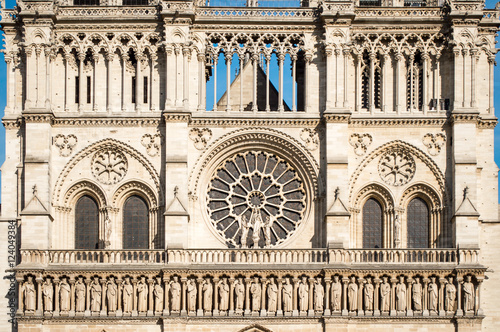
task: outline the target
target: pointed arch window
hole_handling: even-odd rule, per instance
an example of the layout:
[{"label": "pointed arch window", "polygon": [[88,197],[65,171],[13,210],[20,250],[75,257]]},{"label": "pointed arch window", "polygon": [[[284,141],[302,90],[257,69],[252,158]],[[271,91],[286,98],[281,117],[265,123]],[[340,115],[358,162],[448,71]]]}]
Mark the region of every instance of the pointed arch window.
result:
[{"label": "pointed arch window", "polygon": [[149,249],[149,211],[147,203],[139,196],[134,195],[128,198],[124,204],[123,213],[123,249]]},{"label": "pointed arch window", "polygon": [[410,55],[408,59],[406,80],[407,78],[407,108],[409,111],[416,110],[422,110],[423,98],[423,60],[422,55],[419,51],[414,55]]},{"label": "pointed arch window", "polygon": [[98,249],[99,245],[99,212],[98,205],[94,199],[89,196],[85,195],[78,200],[75,207],[75,249]]},{"label": "pointed arch window", "polygon": [[407,248],[429,248],[429,208],[426,202],[422,199],[417,197],[417,198],[412,199],[408,205],[407,212]]},{"label": "pointed arch window", "polygon": [[362,216],[363,214],[363,248],[383,248],[383,212],[381,204],[374,198],[369,198],[366,202],[363,207]]}]

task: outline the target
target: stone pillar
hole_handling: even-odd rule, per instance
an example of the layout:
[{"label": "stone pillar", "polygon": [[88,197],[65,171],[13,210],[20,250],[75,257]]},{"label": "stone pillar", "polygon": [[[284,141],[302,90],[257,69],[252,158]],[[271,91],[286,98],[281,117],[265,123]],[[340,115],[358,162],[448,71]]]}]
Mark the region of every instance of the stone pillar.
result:
[{"label": "stone pillar", "polygon": [[363,292],[364,284],[365,280],[363,278],[359,277],[358,280],[358,302],[357,306],[358,310],[358,316],[364,316],[363,303]]},{"label": "stone pillar", "polygon": [[70,288],[70,309],[69,316],[75,316],[75,293],[75,281],[74,276],[71,276],[69,280]]},{"label": "stone pillar", "polygon": [[[469,106],[470,99],[468,97],[469,92],[466,87],[467,85],[468,78],[467,77],[467,65],[466,61],[468,53],[468,49],[462,49],[462,75],[463,73],[462,82],[462,107],[465,108]],[[454,83],[457,84],[457,82]]]},{"label": "stone pillar", "polygon": [[342,316],[348,316],[349,310],[348,311],[347,296],[347,288],[349,280],[347,277],[343,277],[345,278],[342,278],[343,287],[342,298]]},{"label": "stone pillar", "polygon": [[[169,76],[170,78],[172,74],[176,76],[176,73],[172,73],[171,67],[173,61],[171,58],[173,51],[171,45],[165,44],[164,49],[165,47],[165,60],[164,67],[165,71],[164,76],[165,74],[165,108],[172,106],[172,102],[173,98],[172,99],[173,85],[175,84],[175,80],[169,81]],[[200,80],[203,80],[204,76],[204,71],[201,78],[200,76]]]},{"label": "stone pillar", "polygon": [[424,279],[423,277],[424,288],[423,286],[422,302],[423,316],[429,316],[428,303],[428,284],[430,280],[426,277]]},{"label": "stone pillar", "polygon": [[457,307],[456,316],[463,316],[464,312],[462,309],[462,291],[463,279],[461,276],[457,276]]},{"label": "stone pillar", "polygon": [[396,316],[397,314],[397,310],[396,306],[395,295],[396,291],[395,290],[398,279],[394,277],[391,277],[390,280],[391,286],[390,305],[390,316]]},{"label": "stone pillar", "polygon": [[170,280],[168,276],[166,275],[163,276],[164,290],[164,304],[163,315],[169,315],[170,313],[170,303],[169,296],[170,286],[169,282]]},{"label": "stone pillar", "polygon": [[312,54],[306,53],[305,56],[305,89],[304,98],[305,112],[309,112],[310,110],[310,87],[311,83],[310,74],[310,64],[312,60]]},{"label": "stone pillar", "polygon": [[18,284],[18,290],[17,288],[18,294],[18,304],[17,315],[23,315],[24,313],[24,300],[23,296],[24,292],[24,279],[19,277],[17,277],[16,280]]},{"label": "stone pillar", "polygon": [[181,277],[181,281],[182,291],[181,289],[182,295],[181,312],[181,316],[187,316],[186,297],[187,287],[187,278],[183,277],[182,279]]},{"label": "stone pillar", "polygon": [[481,287],[482,283],[484,280],[484,276],[476,276],[477,283],[475,291],[475,313],[477,316],[481,316],[484,314],[482,309],[480,305],[481,303]]},{"label": "stone pillar", "polygon": [[250,293],[251,279],[249,278],[245,278],[245,315],[249,315],[251,314],[250,301]]},{"label": "stone pillar", "polygon": [[314,283],[315,279],[312,277],[311,277],[308,279],[309,283],[309,288],[308,311],[308,316],[314,316],[315,312],[314,307]]},{"label": "stone pillar", "polygon": [[26,78],[26,82],[25,95],[26,93],[25,102],[25,109],[28,109],[32,107],[33,90],[32,85],[32,74],[33,76],[32,61],[33,48],[32,46],[28,46],[24,49],[26,57],[25,66]]},{"label": "stone pillar", "polygon": [[260,315],[262,316],[266,316],[267,312],[266,311],[266,283],[267,279],[264,277],[262,277],[261,280],[261,308]]},{"label": "stone pillar", "polygon": [[98,281],[100,281],[101,287],[101,309],[100,316],[105,316],[107,315],[106,296],[106,288],[107,290],[106,283],[106,279],[102,278]]},{"label": "stone pillar", "polygon": [[374,316],[380,316],[380,312],[379,305],[380,295],[379,290],[381,281],[380,278],[376,277],[374,280],[375,287],[374,288]]},{"label": "stone pillar", "polygon": [[198,66],[198,111],[203,111],[205,110],[205,106],[203,103],[205,99],[204,93],[205,81],[205,55],[202,51],[197,54]]},{"label": "stone pillar", "polygon": [[341,51],[343,52],[344,72],[343,70],[344,84],[343,107],[346,108],[350,107],[349,106],[348,97],[348,67],[349,69],[348,62],[350,54],[350,50],[349,48],[345,48]]},{"label": "stone pillar", "polygon": [[374,114],[375,102],[374,96],[375,94],[374,90],[375,86],[375,68],[374,64],[376,57],[376,53],[374,52],[370,52],[369,57],[370,61],[370,65],[369,70],[370,70],[369,83],[369,99],[368,106],[370,114]]},{"label": "stone pillar", "polygon": [[148,305],[147,316],[154,316],[154,301],[153,297],[154,283],[154,279],[148,278],[147,282],[148,284],[148,292],[149,290],[148,297]]},{"label": "stone pillar", "polygon": [[277,311],[276,316],[283,316],[282,303],[282,286],[283,280],[284,279],[280,278],[276,281],[278,282],[278,286],[277,303]]},{"label": "stone pillar", "polygon": [[234,304],[235,306],[234,299],[234,289],[235,287],[234,282],[235,284],[235,280],[234,278],[230,278],[229,281],[230,288],[229,299],[229,316],[234,315]]},{"label": "stone pillar", "polygon": [[252,57],[253,73],[253,80],[252,84],[253,88],[253,92],[252,95],[253,95],[252,102],[252,109],[253,113],[258,111],[257,100],[257,69],[259,58],[259,54],[257,53],[253,53],[251,59]]},{"label": "stone pillar", "polygon": [[439,316],[445,316],[446,314],[446,312],[444,306],[444,293],[446,282],[447,282],[445,278],[441,277],[440,279],[439,277],[439,284],[438,309]]},{"label": "stone pillar", "polygon": [[331,315],[330,304],[330,295],[331,279],[330,277],[326,277],[324,278],[325,284],[325,306],[324,315],[327,316]]},{"label": "stone pillar", "polygon": [[198,277],[197,279],[198,287],[198,295],[197,299],[198,301],[197,306],[198,304],[197,316],[203,316],[204,312],[203,299],[203,283],[204,279],[202,277]]},{"label": "stone pillar", "polygon": [[135,83],[136,81],[135,88],[135,107],[136,111],[138,111],[142,110],[143,96],[143,91],[142,86],[143,88],[142,71],[141,64],[144,58],[144,54],[138,53],[136,55],[136,70]]},{"label": "stone pillar", "polygon": [[296,277],[294,277],[292,281],[293,283],[292,303],[292,305],[293,312],[292,310],[292,316],[297,316],[299,315],[298,306],[298,295],[297,297],[298,289],[298,285],[299,279]]},{"label": "stone pillar", "polygon": [[395,75],[396,77],[395,92],[396,114],[400,114],[402,110],[402,102],[404,102],[401,97],[401,92],[406,90],[404,88],[404,84],[402,90],[401,80],[401,64],[404,60],[404,57],[402,53],[398,52],[395,57],[396,61]]},{"label": "stone pillar", "polygon": [[361,65],[362,53],[357,53],[355,63],[356,67],[355,86],[355,111],[359,113],[361,110],[361,79],[362,75],[361,70]]},{"label": "stone pillar", "polygon": [[119,276],[116,281],[117,283],[117,309],[116,316],[121,316],[122,314],[122,280]]},{"label": "stone pillar", "polygon": [[109,51],[106,55],[106,65],[107,73],[106,80],[107,78],[106,91],[106,106],[107,112],[111,112],[112,104],[112,88],[113,84],[112,79],[112,66],[114,57],[114,53],[110,52]]},{"label": "stone pillar", "polygon": [[214,277],[213,282],[214,283],[213,288],[213,299],[212,299],[214,307],[213,314],[214,316],[218,316],[219,314],[219,291],[218,293],[219,287],[219,279],[218,277]]},{"label": "stone pillar", "polygon": [[78,107],[80,112],[84,111],[83,110],[84,103],[85,97],[85,84],[83,77],[84,73],[83,68],[85,57],[85,53],[81,52],[79,54],[78,52],[79,66],[79,100]]},{"label": "stone pillar", "polygon": [[494,75],[495,59],[495,55],[489,55],[488,57],[489,73],[489,101],[488,106],[489,104],[488,110],[489,114],[495,114],[494,109]]},{"label": "stone pillar", "polygon": [[87,278],[83,281],[85,282],[86,290],[86,304],[85,308],[86,308],[85,312],[85,316],[90,316],[90,287],[89,287],[91,280],[88,278]]},{"label": "stone pillar", "polygon": [[59,298],[60,292],[60,281],[58,277],[55,277],[54,280],[54,287],[55,285],[54,299],[55,309],[53,315],[55,316],[59,316],[60,310],[60,302]]},{"label": "stone pillar", "polygon": [[183,107],[187,110],[189,110],[189,64],[191,57],[191,51],[188,46],[184,46],[182,50],[183,54]]},{"label": "stone pillar", "polygon": [[470,107],[473,108],[477,107],[476,94],[477,70],[476,70],[478,58],[478,49],[475,48],[470,50],[471,62],[471,98]]},{"label": "stone pillar", "polygon": [[406,304],[407,310],[407,316],[413,316],[412,303],[412,288],[413,280],[411,276],[407,278],[407,300]]},{"label": "stone pillar", "polygon": [[428,71],[429,55],[427,52],[423,52],[422,55],[422,70],[423,74],[422,81],[422,110],[424,114],[427,114],[429,101],[428,103],[428,85],[429,87],[428,80]]},{"label": "stone pillar", "polygon": [[332,80],[333,64],[333,58],[332,60],[333,48],[330,46],[326,46],[324,50],[326,59],[326,82],[325,86],[326,96],[326,110],[333,108],[332,94],[334,95],[336,92],[336,86],[337,82]]},{"label": "stone pillar", "polygon": [[283,67],[285,56],[285,54],[281,53],[278,54],[279,75],[279,82],[278,101],[278,111],[280,112],[284,112],[283,97]]}]

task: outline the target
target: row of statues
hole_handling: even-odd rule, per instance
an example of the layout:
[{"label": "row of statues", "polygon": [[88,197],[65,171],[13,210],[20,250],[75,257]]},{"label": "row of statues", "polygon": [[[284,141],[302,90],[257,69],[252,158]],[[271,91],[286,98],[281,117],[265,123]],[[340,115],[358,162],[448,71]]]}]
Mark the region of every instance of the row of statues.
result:
[{"label": "row of statues", "polygon": [[168,278],[142,276],[135,278],[127,276],[122,279],[111,276],[107,278],[100,277],[54,278],[48,277],[35,279],[30,275],[20,281],[19,311],[25,314],[44,313],[105,315],[166,315],[170,314],[203,315],[207,316],[214,315],[310,315],[349,314],[356,313],[360,315],[396,315],[403,313],[442,314],[473,314],[477,311],[476,296],[477,282],[473,284],[471,275],[466,276],[457,283],[455,277],[441,278],[404,277],[343,277],[335,274],[332,278],[302,276],[298,278],[289,277],[279,278],[272,276],[267,278],[256,276],[249,278],[209,277],[180,277],[176,275]]}]

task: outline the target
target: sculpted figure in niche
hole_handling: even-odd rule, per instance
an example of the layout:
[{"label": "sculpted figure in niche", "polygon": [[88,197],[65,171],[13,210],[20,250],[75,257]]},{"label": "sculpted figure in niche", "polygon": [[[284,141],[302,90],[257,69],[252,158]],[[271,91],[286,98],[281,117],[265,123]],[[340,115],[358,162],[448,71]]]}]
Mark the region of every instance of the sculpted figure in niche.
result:
[{"label": "sculpted figure in niche", "polygon": [[436,283],[435,282],[436,278],[435,277],[431,277],[431,282],[428,287],[429,310],[430,311],[432,311],[437,312],[438,296],[438,287]]},{"label": "sculpted figure in niche", "polygon": [[174,276],[172,281],[169,282],[169,286],[171,303],[171,310],[174,312],[179,312],[180,310],[180,302],[181,286],[178,280],[178,276]]},{"label": "sculpted figure in niche", "polygon": [[271,277],[268,283],[267,289],[268,305],[268,311],[271,312],[276,312],[277,308],[277,302],[278,288],[275,282],[274,278]]},{"label": "sculpted figure in niche", "polygon": [[446,283],[445,292],[445,310],[451,312],[455,310],[456,291],[457,291],[455,286],[453,282],[453,278],[449,277],[447,285]]},{"label": "sculpted figure in niche", "polygon": [[358,286],[356,283],[356,277],[352,276],[349,284],[348,285],[348,293],[349,311],[356,311],[357,309]]},{"label": "sculpted figure in niche", "polygon": [[243,282],[243,278],[238,278],[240,279],[236,281],[234,292],[235,290],[236,300],[236,310],[240,311],[243,310],[244,301],[245,293],[245,287]]},{"label": "sculpted figure in niche", "polygon": [[196,283],[193,279],[190,279],[187,284],[187,301],[188,311],[191,312],[195,312],[196,310],[196,300],[197,296]]},{"label": "sculpted figure in niche", "polygon": [[471,276],[466,276],[465,279],[467,280],[463,283],[464,299],[464,309],[466,312],[470,312],[474,310],[474,286],[472,282],[471,281]]},{"label": "sculpted figure in niche", "polygon": [[397,311],[405,311],[406,309],[406,290],[407,292],[406,286],[404,283],[404,277],[400,275],[399,282],[396,286],[396,303]]},{"label": "sculpted figure in niche", "polygon": [[141,277],[141,278],[137,284],[138,307],[138,311],[141,312],[145,312],[148,310],[147,309],[148,288],[145,277]]},{"label": "sculpted figure in niche", "polygon": [[63,277],[60,284],[59,295],[60,293],[60,308],[61,312],[68,312],[70,309],[70,298],[71,288],[67,281],[67,277]]},{"label": "sculpted figure in niche", "polygon": [[206,312],[208,312],[212,310],[212,304],[213,286],[209,278],[204,279],[202,285],[203,299],[203,307]]},{"label": "sculpted figure in niche", "polygon": [[324,288],[321,281],[321,278],[317,277],[314,283],[314,310],[317,312],[322,312],[324,309]]},{"label": "sculpted figure in niche", "polygon": [[24,298],[25,310],[29,312],[34,311],[35,311],[36,307],[36,298],[35,287],[33,282],[33,278],[30,276],[28,276],[27,281],[24,285]]},{"label": "sculpted figure in niche", "polygon": [[304,311],[303,312],[308,310],[309,287],[307,283],[307,279],[304,275],[299,283],[298,291],[299,303],[299,307],[300,311]]},{"label": "sculpted figure in niche", "polygon": [[341,310],[341,303],[342,287],[341,283],[339,279],[339,276],[335,275],[333,280],[332,287],[332,310],[338,312]]},{"label": "sculpted figure in niche", "polygon": [[373,311],[373,307],[374,289],[373,282],[372,284],[371,278],[367,278],[364,287],[363,291],[364,293],[364,300],[365,310],[368,311]]},{"label": "sculpted figure in niche", "polygon": [[222,278],[218,285],[219,287],[219,292],[220,302],[219,309],[222,311],[227,311],[228,309],[229,296],[230,288],[227,282],[227,278]]},{"label": "sculpted figure in niche", "polygon": [[43,300],[44,306],[44,311],[47,312],[52,312],[53,308],[53,294],[54,292],[53,285],[50,278],[46,278],[46,279],[42,287]]},{"label": "sculpted figure in niche", "polygon": [[78,277],[78,279],[75,284],[75,288],[76,308],[76,312],[81,312],[85,311],[85,299],[86,287],[83,281],[83,277]]},{"label": "sculpted figure in niche", "polygon": [[286,312],[290,312],[293,310],[292,301],[293,287],[290,282],[290,281],[289,277],[285,279],[285,283],[283,286],[283,310]]},{"label": "sculpted figure in niche", "polygon": [[252,211],[251,221],[254,223],[252,224],[253,232],[252,238],[253,244],[253,248],[258,248],[258,244],[260,237],[260,231],[262,227],[263,223],[262,217],[260,211],[261,210],[257,208],[253,208]]},{"label": "sculpted figure in niche", "polygon": [[251,285],[250,290],[251,295],[252,299],[252,311],[259,311],[260,307],[262,292],[258,277],[254,277],[254,280]]},{"label": "sculpted figure in niche", "polygon": [[394,229],[394,236],[395,248],[400,248],[401,240],[401,223],[399,219],[399,215],[397,215],[395,216]]},{"label": "sculpted figure in niche", "polygon": [[381,299],[381,311],[388,312],[390,309],[390,291],[391,289],[390,285],[387,281],[387,277],[383,277],[383,282],[380,287]]},{"label": "sculpted figure in niche", "polygon": [[247,242],[249,230],[249,224],[247,220],[245,215],[241,215],[240,218],[241,238],[241,247],[244,248],[248,248]]},{"label": "sculpted figure in niche", "polygon": [[153,290],[154,302],[155,310],[156,312],[160,312],[164,309],[163,308],[164,290],[163,289],[160,277],[157,277],[156,280]]},{"label": "sculpted figure in niche", "polygon": [[421,311],[422,309],[422,284],[420,283],[420,279],[417,277],[414,282],[412,289],[412,297],[413,307],[415,311]]},{"label": "sculpted figure in niche", "polygon": [[126,277],[124,282],[123,289],[123,312],[126,313],[130,313],[132,312],[133,304],[133,286],[131,285],[130,278]]},{"label": "sculpted figure in niche", "polygon": [[109,312],[115,312],[117,307],[117,285],[115,281],[113,276],[112,275],[107,283],[106,292],[106,293],[108,308]]},{"label": "sculpted figure in niche", "polygon": [[268,216],[265,221],[263,227],[264,231],[265,243],[265,247],[269,248],[271,245],[271,231],[272,221],[270,217]]},{"label": "sculpted figure in niche", "polygon": [[102,289],[101,285],[99,283],[99,278],[95,276],[90,286],[90,291],[91,311],[94,312],[99,312],[101,307],[101,303]]}]

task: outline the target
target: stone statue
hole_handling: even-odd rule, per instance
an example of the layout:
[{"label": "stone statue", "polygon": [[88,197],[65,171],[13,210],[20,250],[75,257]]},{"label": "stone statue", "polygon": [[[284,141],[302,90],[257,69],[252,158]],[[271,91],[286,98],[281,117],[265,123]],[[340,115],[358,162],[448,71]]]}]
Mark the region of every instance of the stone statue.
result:
[{"label": "stone statue", "polygon": [[380,287],[381,303],[381,311],[386,312],[390,311],[390,292],[391,288],[389,283],[387,281],[387,277],[383,277],[383,281]]},{"label": "stone statue", "polygon": [[341,305],[342,287],[341,283],[339,279],[339,276],[335,275],[334,278],[332,285],[332,292],[331,290],[332,296],[332,310],[338,313],[341,309]]},{"label": "stone statue", "polygon": [[236,310],[243,310],[244,301],[245,295],[245,287],[243,282],[243,278],[240,278],[240,279],[236,281],[235,287],[236,305]]},{"label": "stone statue", "polygon": [[406,293],[407,291],[406,286],[404,282],[404,277],[400,275],[399,282],[396,286],[396,305],[397,311],[405,311],[406,309]]},{"label": "stone statue", "polygon": [[24,285],[24,291],[23,289],[24,294],[25,310],[30,312],[31,311],[35,311],[36,309],[36,294],[35,287],[33,282],[33,278],[30,276],[28,276],[27,281]]},{"label": "stone statue", "polygon": [[317,277],[315,281],[314,286],[314,310],[317,312],[322,312],[324,309],[324,287],[323,287],[321,278]]},{"label": "stone statue", "polygon": [[419,278],[416,278],[412,288],[412,297],[413,307],[415,311],[421,311],[422,309],[422,285]]},{"label": "stone statue", "polygon": [[241,247],[244,248],[248,248],[247,243],[248,236],[249,230],[249,224],[247,220],[245,215],[241,215],[240,217],[241,239]]},{"label": "stone statue", "polygon": [[394,236],[395,248],[400,248],[401,240],[401,223],[399,217],[400,216],[396,214],[394,224]]},{"label": "stone statue", "polygon": [[71,288],[67,281],[67,278],[63,277],[60,284],[59,292],[60,296],[59,295],[60,301],[60,308],[61,312],[68,312],[70,309],[70,298]]},{"label": "stone statue", "polygon": [[451,312],[455,310],[456,291],[457,291],[455,286],[453,282],[453,278],[449,276],[448,283],[446,284],[445,291],[445,310]]},{"label": "stone statue", "polygon": [[348,285],[348,293],[349,311],[355,311],[357,310],[357,306],[358,298],[357,300],[358,294],[358,286],[356,283],[356,277],[352,276],[349,284]]},{"label": "stone statue", "polygon": [[154,302],[155,312],[160,312],[164,309],[163,308],[164,290],[163,289],[161,279],[160,277],[157,277],[156,280],[153,290]]},{"label": "stone statue", "polygon": [[260,309],[261,300],[262,292],[258,277],[255,277],[253,282],[251,284],[250,291],[252,299],[252,311],[259,311]]},{"label": "stone statue", "polygon": [[219,292],[220,302],[219,309],[222,311],[228,311],[229,295],[230,288],[227,282],[227,278],[222,278],[222,279],[219,283]]},{"label": "stone statue", "polygon": [[115,312],[117,308],[117,285],[115,281],[113,276],[110,276],[109,280],[107,283],[106,291],[107,303],[109,312]]},{"label": "stone statue", "polygon": [[293,291],[293,287],[290,283],[290,279],[286,277],[285,282],[283,286],[283,311],[287,312],[291,312],[293,310],[292,299]]},{"label": "stone statue", "polygon": [[265,221],[263,227],[264,231],[265,243],[265,247],[269,248],[271,245],[271,231],[272,221],[270,217],[268,216]]},{"label": "stone statue", "polygon": [[137,285],[137,297],[138,295],[137,304],[138,312],[146,312],[147,310],[148,298],[148,286],[146,282],[146,280],[144,276],[142,276],[138,282]]},{"label": "stone statue", "polygon": [[130,278],[126,277],[124,282],[123,289],[123,312],[126,313],[130,313],[132,312],[133,304],[133,286],[131,285]]},{"label": "stone statue", "polygon": [[467,280],[463,283],[464,299],[464,309],[466,312],[470,312],[474,310],[474,286],[472,282],[471,281],[471,276],[466,276],[465,279]]},{"label": "stone statue", "polygon": [[180,304],[181,286],[178,280],[178,276],[174,276],[172,281],[169,282],[169,287],[171,303],[171,310],[174,312],[179,312],[180,310]]},{"label": "stone statue", "polygon": [[99,312],[101,308],[101,304],[102,288],[100,284],[99,283],[99,278],[95,276],[90,286],[90,291],[91,311],[94,312]]},{"label": "stone statue", "polygon": [[272,279],[272,276],[268,282],[267,289],[268,307],[268,311],[271,312],[276,312],[277,308],[277,302],[278,288],[273,277]]},{"label": "stone statue", "polygon": [[364,287],[363,291],[364,293],[364,307],[366,311],[373,311],[374,290],[374,287],[371,278],[367,278]]},{"label": "stone statue", "polygon": [[258,244],[260,237],[260,231],[263,224],[261,213],[259,208],[253,208],[252,210],[252,214],[251,219],[253,231],[252,239],[253,243],[253,248],[258,248]]},{"label": "stone statue", "polygon": [[187,303],[188,311],[190,312],[194,312],[196,311],[196,307],[197,291],[196,282],[192,279],[190,279],[187,284]]},{"label": "stone statue", "polygon": [[47,312],[52,312],[53,310],[53,298],[54,290],[53,285],[50,278],[46,278],[46,279],[42,287],[43,300],[44,306],[44,311]]},{"label": "stone statue", "polygon": [[307,279],[305,276],[299,281],[298,292],[299,306],[299,310],[303,312],[308,310],[309,294],[309,286],[307,283]]},{"label": "stone statue", "polygon": [[111,220],[107,214],[106,212],[105,225],[105,249],[109,249],[111,245],[111,237],[112,233]]},{"label": "stone statue", "polygon": [[206,311],[204,312],[208,312],[212,311],[212,306],[213,300],[212,302],[213,290],[213,286],[209,278],[204,279],[202,285],[203,299],[203,309]]},{"label": "stone statue", "polygon": [[433,311],[437,312],[438,308],[437,303],[438,305],[438,288],[436,283],[435,282],[436,278],[435,277],[431,277],[431,282],[428,286],[428,290],[429,308],[428,306],[429,311]]},{"label": "stone statue", "polygon": [[76,308],[76,312],[81,312],[85,311],[85,303],[86,287],[83,281],[83,277],[78,277],[78,278],[75,284],[75,288]]}]

